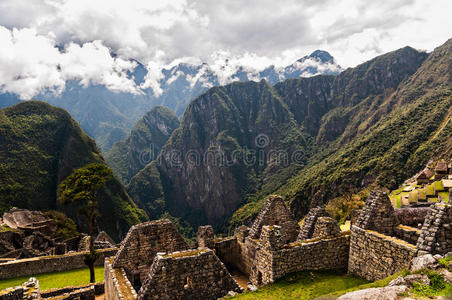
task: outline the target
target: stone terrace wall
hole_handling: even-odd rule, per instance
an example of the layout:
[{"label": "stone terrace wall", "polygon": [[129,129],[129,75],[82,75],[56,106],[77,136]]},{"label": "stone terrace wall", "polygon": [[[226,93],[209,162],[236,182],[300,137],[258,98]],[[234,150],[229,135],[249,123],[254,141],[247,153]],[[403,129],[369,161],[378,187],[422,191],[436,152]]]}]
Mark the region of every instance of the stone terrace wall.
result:
[{"label": "stone terrace wall", "polygon": [[410,261],[416,256],[417,250],[415,246],[404,241],[370,230],[365,230],[353,225],[350,243],[350,251],[348,267],[348,272],[373,281],[381,279],[409,267]]},{"label": "stone terrace wall", "polygon": [[265,226],[260,241],[261,248],[256,252],[256,261],[250,278],[253,284],[258,285],[271,283],[287,274],[298,271],[307,270],[336,269],[347,269],[349,250],[349,246],[350,236],[342,234],[336,237],[300,242],[296,242],[288,245],[284,245],[278,240],[279,230],[278,226]]},{"label": "stone terrace wall", "polygon": [[267,225],[277,225],[281,226],[282,233],[284,242],[291,242],[296,240],[299,232],[300,228],[298,224],[295,220],[290,212],[287,208],[283,200],[280,196],[273,195],[268,197],[264,205],[259,214],[253,223],[250,233],[250,237],[254,239],[259,239],[261,232],[262,226]]},{"label": "stone terrace wall", "polygon": [[174,224],[167,219],[163,219],[135,225],[130,229],[119,250],[114,259],[113,266],[115,268],[123,267],[127,273],[128,276],[134,286],[139,286],[147,276],[150,267],[157,252],[171,252],[189,249],[188,245],[184,239],[177,230]]},{"label": "stone terrace wall", "polygon": [[452,206],[444,203],[438,203],[431,206],[429,211],[425,219],[417,246],[422,253],[443,254],[452,251]]},{"label": "stone terrace wall", "polygon": [[242,290],[231,276],[225,267],[212,250],[206,248],[200,249],[198,249],[172,253],[168,255],[157,255],[152,266],[148,276],[138,294],[138,299],[200,299],[205,300],[221,298],[226,295],[230,291],[241,292]]},{"label": "stone terrace wall", "polygon": [[96,295],[100,295],[104,294],[105,291],[104,286],[104,282],[95,282],[97,283],[93,283],[80,286],[70,286],[62,288],[58,288],[42,291],[40,292],[41,299],[50,298],[59,298],[59,296],[62,296],[66,294],[70,294],[75,291],[82,289],[90,288],[93,287],[94,289],[94,294]]},{"label": "stone terrace wall", "polygon": [[105,290],[105,300],[131,300],[137,298],[137,294],[135,290],[132,286],[127,277],[123,268],[118,268],[114,269],[112,266],[112,258],[106,258],[104,264]]},{"label": "stone terrace wall", "polygon": [[[6,262],[0,264],[0,279],[17,278],[15,277],[31,276],[44,273],[65,271],[82,268],[85,268],[84,257],[88,252],[79,252],[77,253],[70,253],[62,255],[48,256],[17,260]],[[105,258],[106,257],[114,256],[117,252],[116,248],[99,250],[100,257],[96,260],[95,265],[102,265]]]}]

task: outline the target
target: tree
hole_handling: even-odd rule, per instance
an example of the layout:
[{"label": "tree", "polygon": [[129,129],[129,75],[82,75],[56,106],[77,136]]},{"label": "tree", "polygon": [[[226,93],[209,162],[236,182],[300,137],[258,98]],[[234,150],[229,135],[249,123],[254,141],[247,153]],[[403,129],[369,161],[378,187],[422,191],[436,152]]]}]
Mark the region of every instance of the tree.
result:
[{"label": "tree", "polygon": [[94,284],[95,280],[94,264],[99,254],[94,250],[94,227],[95,221],[99,214],[97,209],[98,205],[97,201],[99,192],[101,189],[109,179],[113,178],[112,170],[103,164],[93,163],[76,170],[63,181],[58,187],[59,201],[63,204],[77,204],[80,208],[80,212],[86,216],[89,223],[90,245],[90,252],[86,255],[84,260],[90,271],[90,282]]}]

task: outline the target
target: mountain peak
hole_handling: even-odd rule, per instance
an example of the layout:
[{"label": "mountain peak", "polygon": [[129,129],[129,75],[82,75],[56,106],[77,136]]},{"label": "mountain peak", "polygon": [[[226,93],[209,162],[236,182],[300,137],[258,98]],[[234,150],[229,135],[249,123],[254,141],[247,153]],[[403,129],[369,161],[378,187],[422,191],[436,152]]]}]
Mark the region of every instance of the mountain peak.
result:
[{"label": "mountain peak", "polygon": [[333,57],[329,52],[322,50],[315,50],[315,51],[311,53],[311,54],[300,59],[297,61],[301,62],[307,59],[312,58],[319,60],[323,63],[332,63],[334,62],[334,58]]}]

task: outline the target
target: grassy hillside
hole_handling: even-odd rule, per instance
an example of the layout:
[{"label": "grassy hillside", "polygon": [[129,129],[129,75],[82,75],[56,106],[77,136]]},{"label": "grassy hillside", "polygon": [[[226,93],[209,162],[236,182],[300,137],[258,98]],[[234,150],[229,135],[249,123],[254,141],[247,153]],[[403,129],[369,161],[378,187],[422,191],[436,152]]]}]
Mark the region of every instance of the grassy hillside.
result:
[{"label": "grassy hillside", "polygon": [[[432,157],[450,157],[452,150],[452,83],[451,79],[452,69],[452,39],[430,54],[413,75],[405,77],[396,88],[384,89],[381,94],[369,95],[355,105],[351,103],[333,108],[322,117],[322,122],[306,166],[277,189],[264,188],[256,200],[239,209],[233,216],[231,224],[235,226],[253,217],[261,206],[263,197],[270,193],[282,194],[290,204],[291,210],[300,218],[306,213],[313,201],[324,202],[345,192],[350,187],[361,189],[371,184],[377,185],[392,189],[421,169],[424,164]],[[383,58],[391,60],[400,57],[399,52],[394,52],[392,56],[386,54]],[[374,66],[380,59],[369,65]],[[370,69],[366,74],[373,73]],[[295,80],[291,85],[297,85]],[[323,133],[332,131],[332,134]]]},{"label": "grassy hillside", "polygon": [[[14,206],[22,208],[41,210],[62,210],[75,221],[81,230],[86,230],[86,221],[77,214],[77,207],[63,207],[57,202],[56,186],[75,169],[90,163],[105,163],[103,158],[94,141],[86,135],[66,111],[38,101],[28,101],[0,110],[0,213]],[[100,209],[101,215],[98,226],[116,238],[123,235],[130,226],[146,218],[144,212],[137,208],[118,181],[114,178],[108,182],[102,192]]]}]

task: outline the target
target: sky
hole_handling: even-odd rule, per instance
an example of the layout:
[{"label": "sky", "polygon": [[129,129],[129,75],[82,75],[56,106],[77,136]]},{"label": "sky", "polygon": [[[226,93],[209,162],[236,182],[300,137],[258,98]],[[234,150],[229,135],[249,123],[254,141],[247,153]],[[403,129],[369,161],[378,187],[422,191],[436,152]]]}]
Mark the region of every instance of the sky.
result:
[{"label": "sky", "polygon": [[[222,65],[227,57],[230,64],[241,65],[251,68],[262,68],[269,65],[285,66],[317,49],[327,50],[342,67],[352,67],[376,56],[408,45],[418,49],[430,51],[452,37],[452,0],[375,0],[371,1],[355,0],[246,0],[164,0],[127,0],[0,0],[0,90],[15,93],[26,99],[46,89],[60,93],[68,80],[79,80],[82,85],[101,84],[114,91],[140,93],[142,88],[151,87],[158,81],[160,69],[182,61],[195,63],[206,62],[214,66]],[[143,63],[150,71],[147,82],[142,86],[137,86],[127,74],[136,66],[136,61]]]}]

